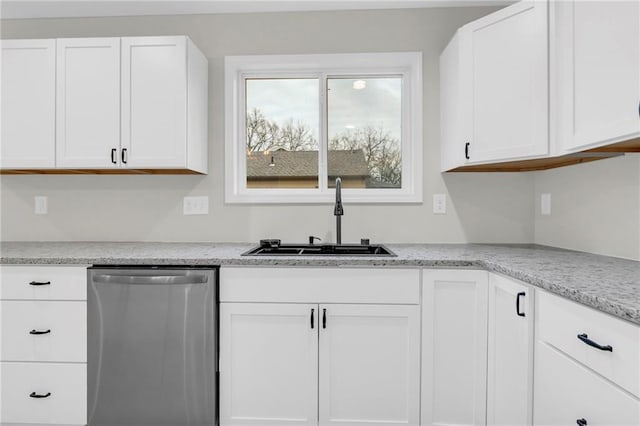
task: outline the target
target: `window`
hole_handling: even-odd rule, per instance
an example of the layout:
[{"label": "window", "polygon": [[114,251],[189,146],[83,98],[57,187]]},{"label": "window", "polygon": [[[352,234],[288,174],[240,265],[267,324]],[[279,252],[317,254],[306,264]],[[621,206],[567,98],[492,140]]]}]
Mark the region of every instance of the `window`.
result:
[{"label": "window", "polygon": [[336,177],[342,178],[344,202],[422,202],[422,120],[421,53],[403,53],[261,56],[238,56],[225,58],[226,201],[233,203],[306,203],[333,202]]}]

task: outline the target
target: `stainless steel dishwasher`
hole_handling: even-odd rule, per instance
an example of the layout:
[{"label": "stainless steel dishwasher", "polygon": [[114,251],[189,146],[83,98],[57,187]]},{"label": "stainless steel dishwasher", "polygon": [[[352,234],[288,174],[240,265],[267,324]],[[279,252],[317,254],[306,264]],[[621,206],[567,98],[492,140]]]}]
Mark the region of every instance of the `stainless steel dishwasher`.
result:
[{"label": "stainless steel dishwasher", "polygon": [[217,374],[218,355],[217,268],[91,267],[88,274],[88,426],[143,426],[160,425],[183,426],[211,426],[217,424],[218,415]]}]

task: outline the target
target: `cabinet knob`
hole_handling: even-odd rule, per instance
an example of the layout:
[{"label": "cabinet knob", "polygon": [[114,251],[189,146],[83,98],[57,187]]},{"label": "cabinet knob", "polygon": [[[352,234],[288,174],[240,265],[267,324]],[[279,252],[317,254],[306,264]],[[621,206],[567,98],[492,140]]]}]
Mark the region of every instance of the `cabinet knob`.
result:
[{"label": "cabinet knob", "polygon": [[121,160],[123,164],[127,164],[127,148],[123,148],[121,151]]},{"label": "cabinet knob", "polygon": [[116,156],[117,150],[116,148],[112,148],[111,151],[111,161],[113,164],[117,164],[117,160]]},{"label": "cabinet knob", "polygon": [[29,284],[29,285],[34,286],[40,286],[47,285],[51,285],[51,282],[49,281],[43,282],[35,281],[31,281]]},{"label": "cabinet knob", "polygon": [[311,311],[310,320],[311,329],[314,329],[314,310],[312,307]]},{"label": "cabinet knob", "polygon": [[581,426],[585,426],[587,425],[587,421],[583,418],[576,420],[577,425]]},{"label": "cabinet knob", "polygon": [[34,335],[42,335],[51,333],[51,331],[52,330],[48,329],[44,331],[39,331],[34,329],[30,331],[29,334]]},{"label": "cabinet knob", "polygon": [[465,145],[465,159],[469,160],[470,159],[469,152],[470,142],[466,142]]},{"label": "cabinet knob", "polygon": [[323,309],[322,327],[324,329],[326,329],[326,309]]}]

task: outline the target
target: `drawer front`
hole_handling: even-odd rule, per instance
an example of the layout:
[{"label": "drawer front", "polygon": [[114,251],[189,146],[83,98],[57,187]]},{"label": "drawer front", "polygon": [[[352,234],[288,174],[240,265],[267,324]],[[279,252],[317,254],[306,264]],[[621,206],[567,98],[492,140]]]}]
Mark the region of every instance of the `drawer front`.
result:
[{"label": "drawer front", "polygon": [[[0,423],[21,423],[83,425],[86,424],[87,397],[86,379],[87,381],[86,364],[51,364],[29,363],[0,363],[2,394],[0,410]],[[34,392],[36,396],[51,394],[45,398],[38,398],[30,397]]]},{"label": "drawer front", "polygon": [[[601,374],[635,395],[640,397],[640,327],[559,297],[545,292],[537,292],[536,336],[538,340],[544,341]],[[588,339],[602,346],[610,345],[613,351],[601,350],[591,346],[579,339],[577,335],[586,335]]]},{"label": "drawer front", "polygon": [[0,361],[36,361],[59,362],[86,362],[87,319],[86,312],[86,302],[80,301],[1,301],[0,306],[1,348]]},{"label": "drawer front", "polygon": [[262,302],[285,303],[367,303],[398,304],[419,304],[420,269],[362,268],[308,268],[304,267],[280,268],[248,267],[222,267],[220,273],[220,302]]},{"label": "drawer front", "polygon": [[0,300],[86,300],[87,274],[86,266],[1,266],[0,271]]},{"label": "drawer front", "polygon": [[636,426],[640,424],[640,401],[546,343],[538,342],[536,346],[536,353],[534,387],[534,426],[557,426],[576,425],[580,419],[586,420],[588,426]]}]

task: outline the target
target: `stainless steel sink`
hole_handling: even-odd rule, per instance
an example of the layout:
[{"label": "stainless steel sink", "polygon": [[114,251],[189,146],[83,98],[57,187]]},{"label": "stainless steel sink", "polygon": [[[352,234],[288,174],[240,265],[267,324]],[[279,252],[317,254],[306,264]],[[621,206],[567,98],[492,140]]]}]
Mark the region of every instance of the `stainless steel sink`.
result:
[{"label": "stainless steel sink", "polygon": [[355,256],[392,257],[397,255],[383,245],[359,244],[282,244],[277,240],[266,240],[266,242],[261,241],[261,244],[242,254],[242,256]]}]

